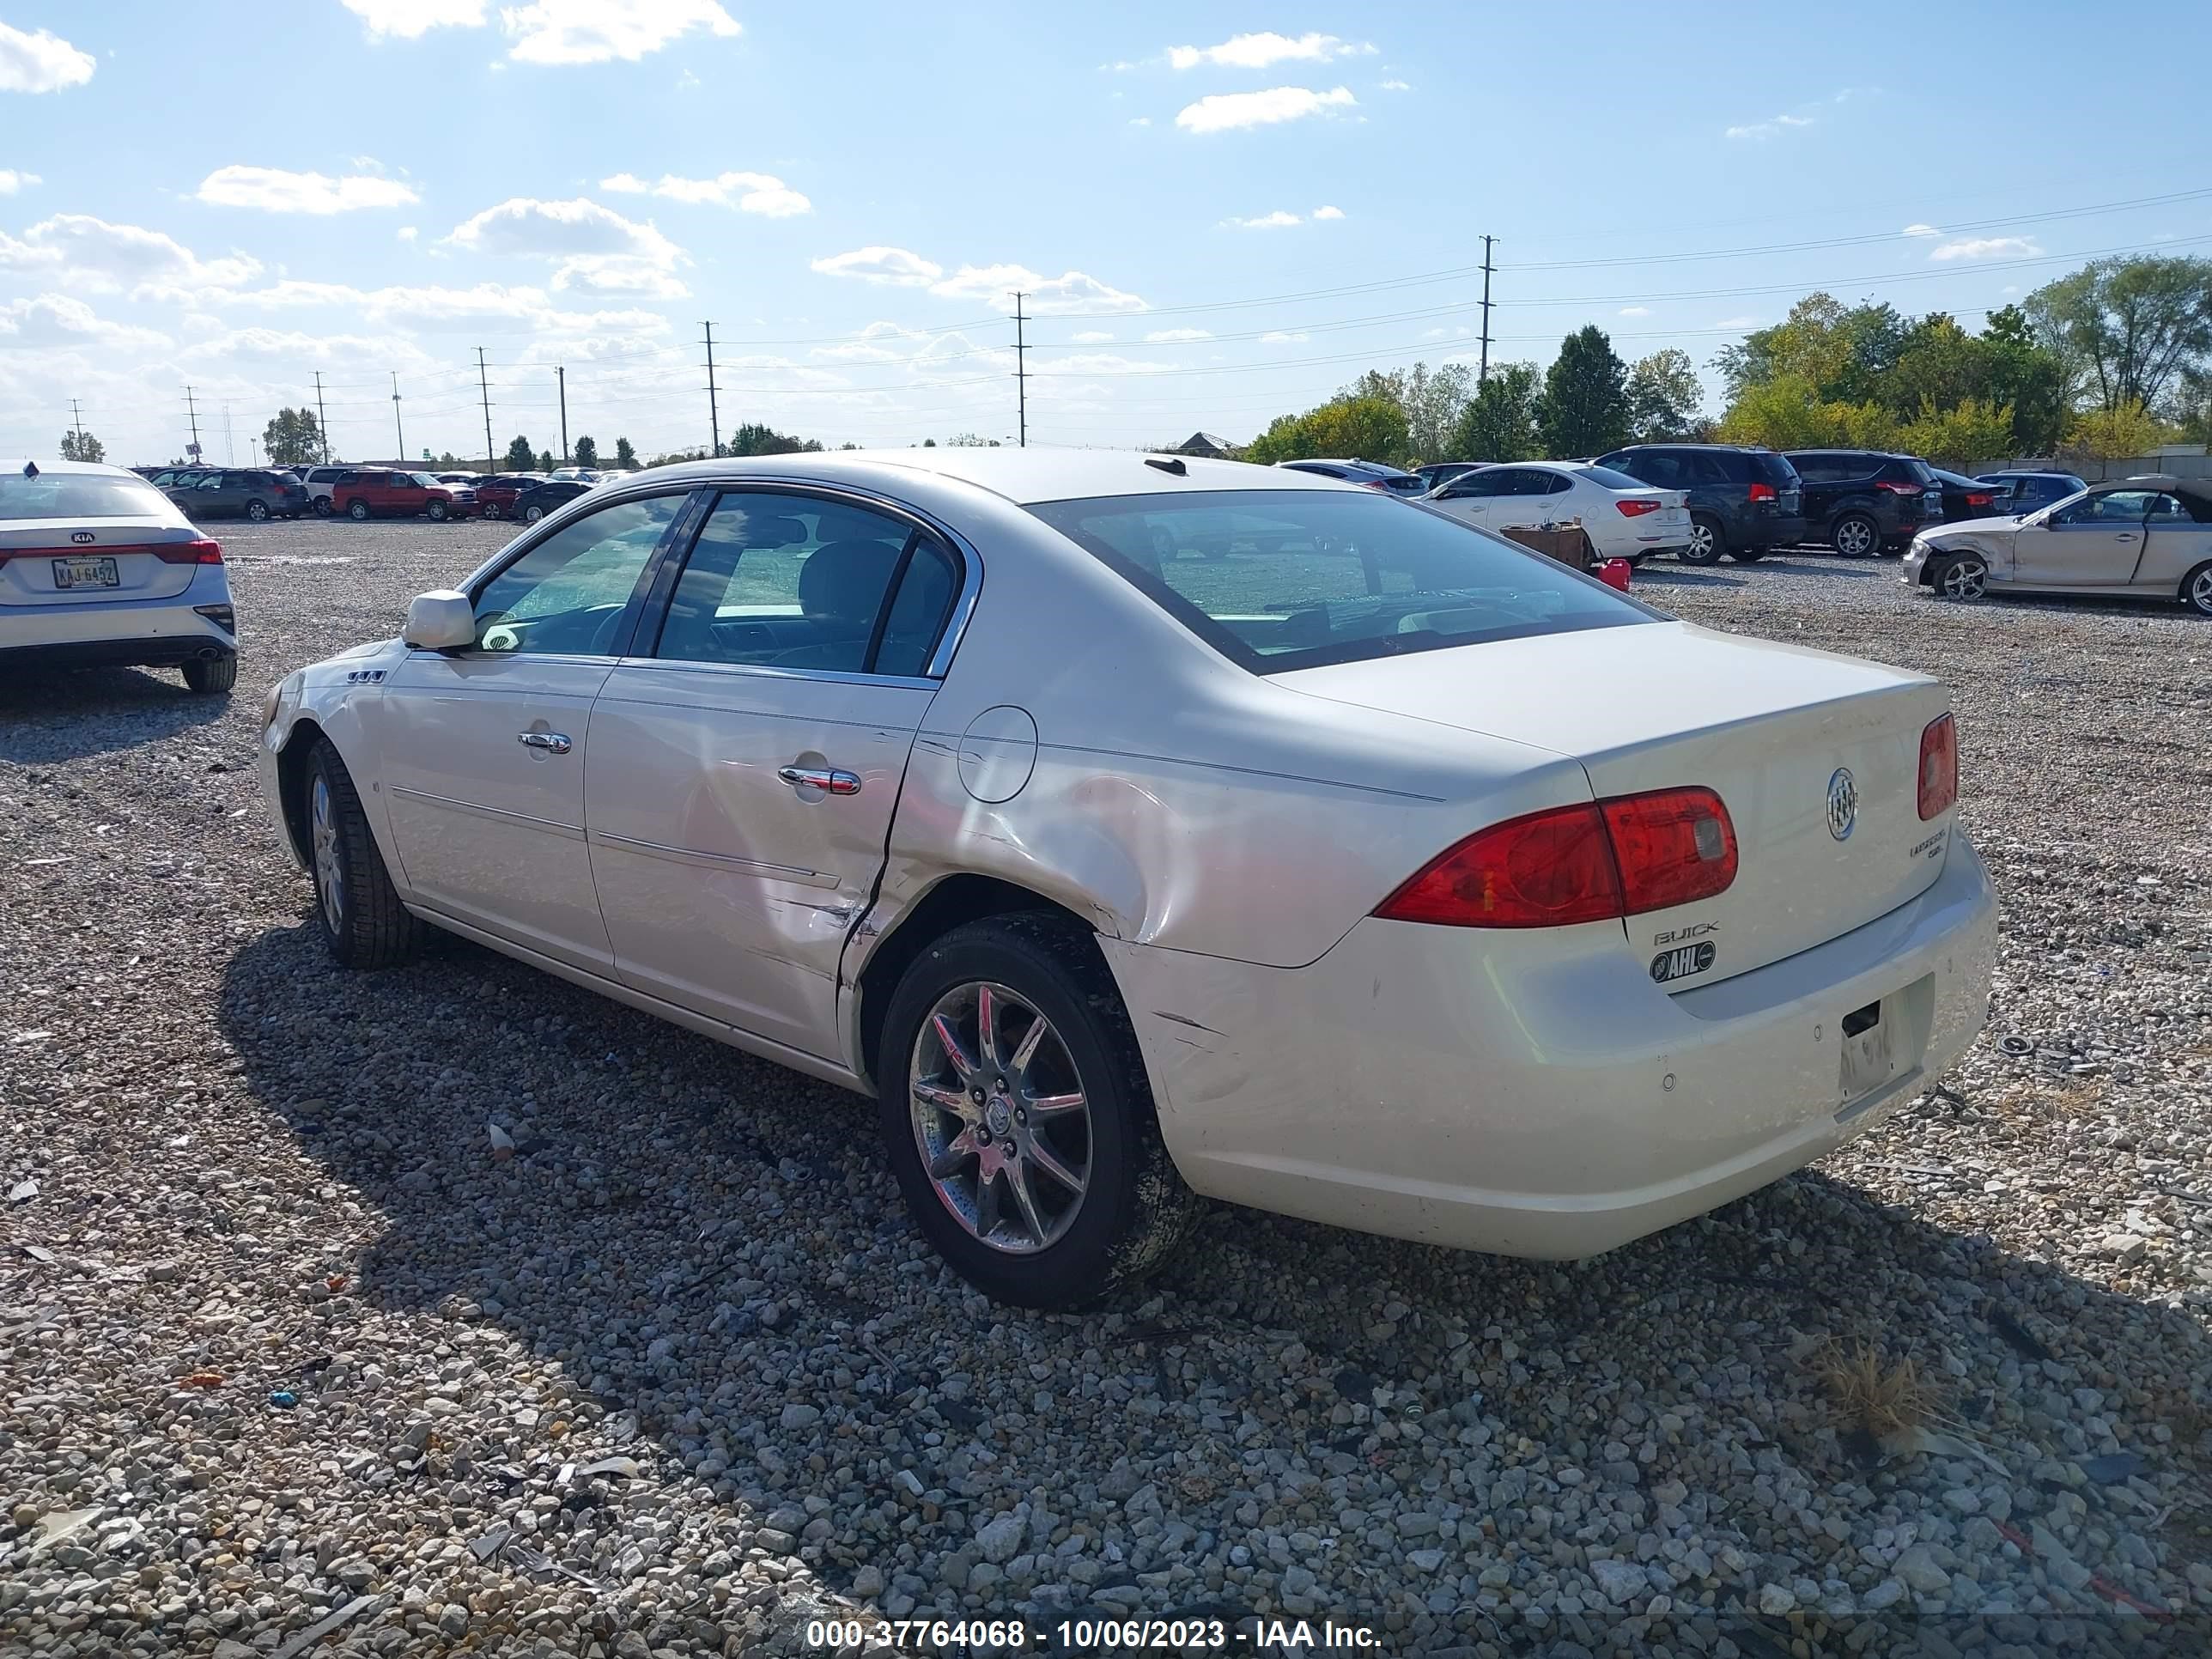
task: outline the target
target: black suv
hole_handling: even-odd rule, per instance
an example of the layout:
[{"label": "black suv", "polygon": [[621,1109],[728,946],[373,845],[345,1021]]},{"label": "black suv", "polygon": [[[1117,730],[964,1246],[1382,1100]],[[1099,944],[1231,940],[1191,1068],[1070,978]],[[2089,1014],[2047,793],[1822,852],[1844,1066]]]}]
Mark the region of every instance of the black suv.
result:
[{"label": "black suv", "polygon": [[1805,517],[1810,538],[1826,541],[1839,556],[1855,557],[1902,552],[1922,526],[1945,521],[1942,486],[1926,463],[1914,457],[1888,453],[1851,450],[1792,452],[1790,458],[1802,481]]},{"label": "black suv", "polygon": [[1686,492],[1692,520],[1689,543],[1676,556],[1697,565],[1714,563],[1725,553],[1740,562],[1753,562],[1774,547],[1792,544],[1803,536],[1799,476],[1784,457],[1764,447],[1697,444],[1638,444],[1599,457],[1596,465],[1624,472],[1650,486]]}]

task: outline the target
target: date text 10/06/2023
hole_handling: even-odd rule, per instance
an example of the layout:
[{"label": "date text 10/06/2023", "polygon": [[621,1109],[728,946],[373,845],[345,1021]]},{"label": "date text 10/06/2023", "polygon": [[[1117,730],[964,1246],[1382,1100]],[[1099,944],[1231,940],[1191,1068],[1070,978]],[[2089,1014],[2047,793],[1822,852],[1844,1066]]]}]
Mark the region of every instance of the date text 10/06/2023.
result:
[{"label": "date text 10/06/2023", "polygon": [[927,1620],[823,1620],[809,1621],[803,1634],[808,1650],[844,1650],[852,1648],[927,1653],[991,1648],[1056,1647],[1056,1651],[1181,1653],[1194,1649],[1262,1654],[1380,1649],[1382,1638],[1370,1627],[1337,1621],[1248,1618],[1233,1625],[1219,1618],[1180,1619],[1074,1618],[1034,1627],[1022,1619]]}]

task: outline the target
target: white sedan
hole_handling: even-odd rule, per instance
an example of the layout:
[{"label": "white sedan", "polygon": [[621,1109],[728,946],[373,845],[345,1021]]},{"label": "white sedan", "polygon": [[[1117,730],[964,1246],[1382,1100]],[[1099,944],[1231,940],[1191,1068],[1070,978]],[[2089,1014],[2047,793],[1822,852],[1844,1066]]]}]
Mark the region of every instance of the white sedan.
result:
[{"label": "white sedan", "polygon": [[0,669],[50,670],[104,665],[178,667],[190,690],[203,693],[228,693],[236,676],[236,621],[220,544],[206,537],[160,489],[125,469],[94,464],[0,460]]},{"label": "white sedan", "polygon": [[1632,564],[1655,554],[1679,553],[1691,543],[1692,526],[1686,492],[1650,487],[1629,475],[1588,462],[1533,462],[1483,466],[1455,476],[1422,499],[1425,503],[1466,523],[1499,532],[1508,528],[1536,528],[1579,520],[1600,559],[1625,558]]},{"label": "white sedan", "polygon": [[1696,1214],[1815,1159],[1926,1088],[1966,1049],[1987,1014],[1996,907],[1984,867],[1956,821],[1956,748],[1946,691],[1923,675],[1685,625],[1552,561],[1371,490],[1273,468],[1102,452],[945,448],[697,461],[611,481],[551,514],[454,587],[416,598],[401,635],[290,673],[267,700],[259,773],[276,825],[316,882],[318,923],[341,963],[387,967],[441,927],[743,1049],[875,1097],[886,1152],[915,1224],[959,1272],[997,1298],[1077,1306],[1156,1267],[1207,1196],[1375,1232],[1540,1258],[1583,1257]]}]

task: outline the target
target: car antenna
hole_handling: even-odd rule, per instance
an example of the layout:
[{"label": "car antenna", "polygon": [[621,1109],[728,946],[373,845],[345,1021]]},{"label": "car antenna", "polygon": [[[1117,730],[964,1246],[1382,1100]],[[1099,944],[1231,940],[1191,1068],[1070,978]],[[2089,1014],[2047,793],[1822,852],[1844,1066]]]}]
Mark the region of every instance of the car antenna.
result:
[{"label": "car antenna", "polygon": [[1187,476],[1188,468],[1181,458],[1147,457],[1145,461],[1146,465],[1178,477]]},{"label": "car antenna", "polygon": [[35,479],[40,473],[34,461],[27,461],[23,469],[22,476],[28,479]]}]

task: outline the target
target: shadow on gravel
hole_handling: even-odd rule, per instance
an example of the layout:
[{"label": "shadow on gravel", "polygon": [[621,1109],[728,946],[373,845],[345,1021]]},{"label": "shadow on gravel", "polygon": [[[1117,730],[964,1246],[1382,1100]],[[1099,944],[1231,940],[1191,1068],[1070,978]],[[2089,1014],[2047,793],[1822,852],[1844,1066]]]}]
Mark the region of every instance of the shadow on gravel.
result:
[{"label": "shadow on gravel", "polygon": [[39,673],[0,669],[0,759],[27,765],[50,764],[157,742],[220,720],[231,705],[228,697],[190,693],[171,672],[146,669],[114,668]]},{"label": "shadow on gravel", "polygon": [[1638,586],[1740,587],[1746,585],[1744,578],[1677,566],[1656,566],[1647,563],[1637,568],[1632,580],[1632,592]]},{"label": "shadow on gravel", "polygon": [[[1077,1317],[990,1308],[921,1249],[877,1154],[870,1104],[462,944],[382,975],[337,970],[305,926],[254,938],[226,964],[219,1014],[252,1092],[327,1171],[374,1206],[381,1232],[350,1264],[363,1299],[388,1313],[500,1328],[594,1400],[665,1486],[712,1486],[714,1510],[752,1526],[777,1506],[828,1499],[838,1525],[794,1547],[833,1589],[873,1565],[892,1585],[922,1556],[972,1549],[980,1522],[1022,1499],[1073,1520],[1146,1491],[1165,1513],[1090,1590],[1135,1582],[1154,1539],[1190,1553],[1249,1542],[1254,1583],[1183,1587],[1186,1603],[1273,1588],[1261,1530],[1237,1516],[1256,1486],[1332,1535],[1347,1481],[1378,1526],[1409,1512],[1462,1514],[1484,1531],[1439,1577],[1406,1565],[1407,1546],[1346,1538],[1369,1593],[1417,1592],[1437,1620],[1425,1648],[1491,1640],[1514,1650],[1732,1638],[1745,1652],[1837,1651],[1864,1615],[1761,1613],[1761,1586],[1877,1585],[1913,1526],[1938,1542],[1925,1618],[1900,1603],[1869,1652],[2204,1652],[2212,1632],[2193,1612],[2169,1623],[2154,1599],[2207,1553],[2212,1383],[2202,1330],[2182,1310],[2130,1298],[1809,1172],[1594,1262],[1545,1265],[1409,1246],[1240,1211],[1213,1217],[1179,1263],[1118,1305]],[[1943,1448],[1890,1458],[1830,1410],[1812,1350],[1823,1339],[1913,1359],[1940,1395]],[[1517,1562],[1515,1579],[1583,1561],[1593,1541],[1624,1561],[1674,1566],[1671,1605],[1650,1613],[1653,1589],[1536,1626],[1476,1597],[1480,1560]],[[556,1510],[537,1542],[586,1572],[611,1518],[586,1504]],[[1686,1521],[1723,1550],[1710,1606],[1694,1570],[1638,1546]],[[488,1120],[518,1143],[511,1162],[492,1161]],[[2061,1619],[2010,1610],[2047,1594]],[[1942,1613],[1946,1595],[1984,1612]]]}]

